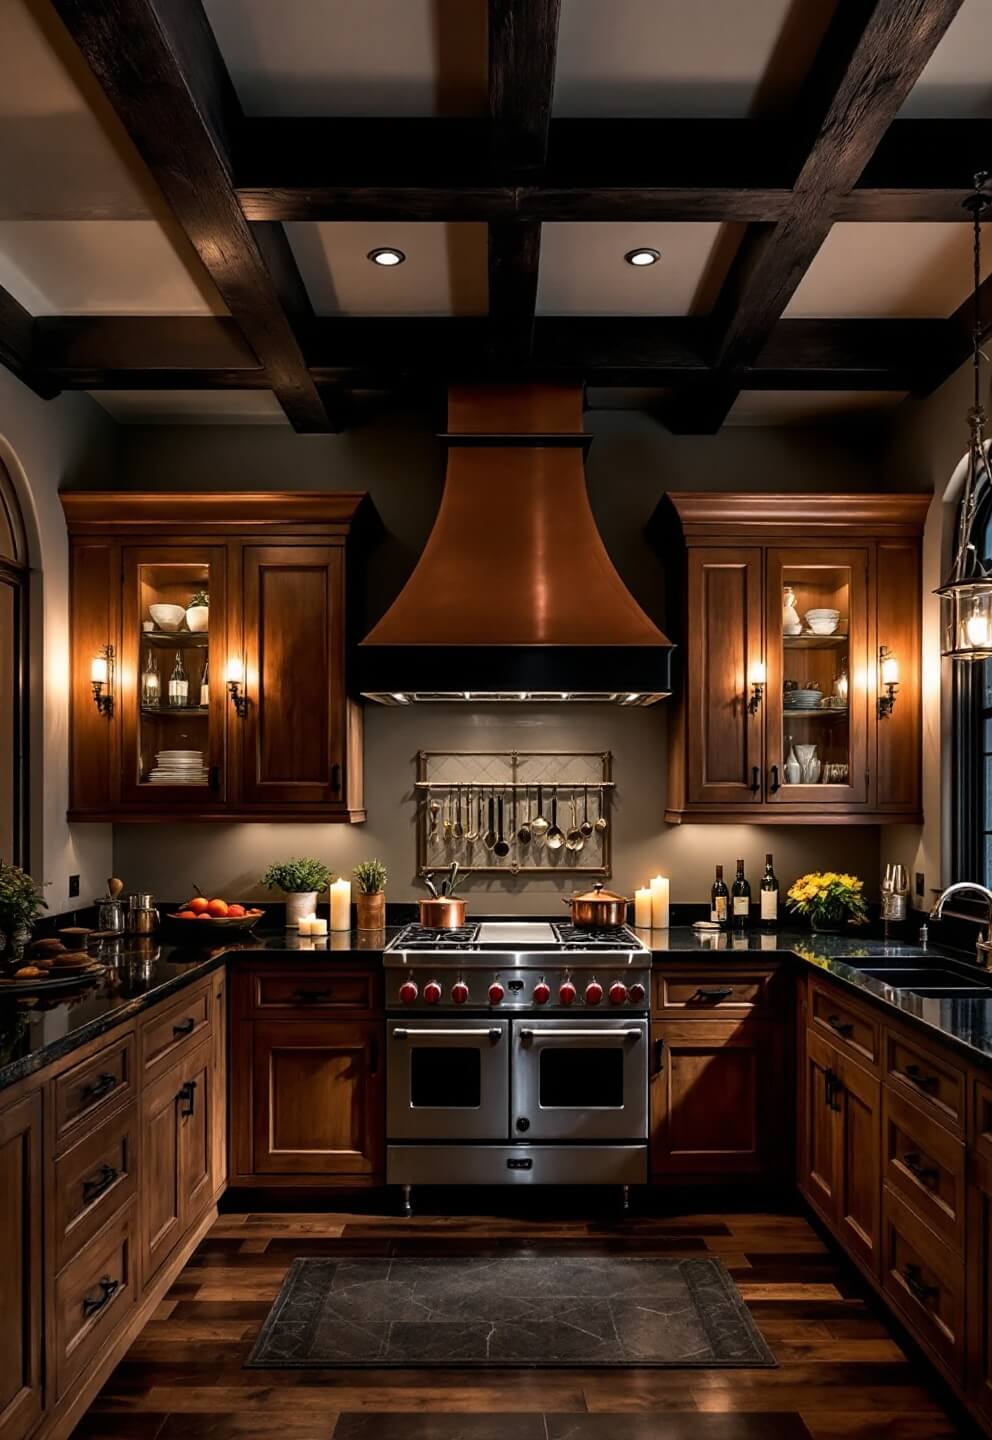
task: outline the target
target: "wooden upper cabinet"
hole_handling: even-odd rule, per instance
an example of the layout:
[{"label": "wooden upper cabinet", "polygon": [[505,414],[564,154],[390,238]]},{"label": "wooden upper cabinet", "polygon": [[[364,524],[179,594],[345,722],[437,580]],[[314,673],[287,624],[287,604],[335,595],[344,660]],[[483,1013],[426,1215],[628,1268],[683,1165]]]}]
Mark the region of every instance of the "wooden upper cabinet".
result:
[{"label": "wooden upper cabinet", "polygon": [[[678,644],[671,721],[666,819],[673,822],[835,823],[919,819],[921,747],[920,688],[921,542],[929,497],[914,495],[784,495],[701,492],[665,496],[655,521],[666,552],[670,612],[668,628]],[[892,652],[899,666],[899,693],[892,713],[880,716],[882,646]],[[814,610],[837,611],[836,627],[817,634],[807,617]],[[798,619],[786,630],[783,611],[788,592]]]},{"label": "wooden upper cabinet", "polygon": [[[307,819],[350,822],[364,820],[361,707],[349,688],[349,648],[359,638],[348,605],[347,549],[363,496],[349,493],[169,494],[66,492],[62,497],[71,539],[71,819]],[[113,709],[99,712],[91,688],[91,659],[107,645],[113,648]],[[210,596],[207,615],[184,616],[201,590]],[[237,705],[227,682],[238,680]]]}]

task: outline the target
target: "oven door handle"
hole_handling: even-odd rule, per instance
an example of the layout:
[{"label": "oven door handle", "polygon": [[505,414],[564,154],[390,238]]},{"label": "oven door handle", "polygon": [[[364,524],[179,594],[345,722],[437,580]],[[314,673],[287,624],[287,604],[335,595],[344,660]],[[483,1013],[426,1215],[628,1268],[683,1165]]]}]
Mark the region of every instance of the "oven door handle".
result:
[{"label": "oven door handle", "polygon": [[392,1030],[392,1035],[398,1038],[488,1038],[492,1040],[498,1040],[503,1032],[499,1027],[484,1028],[465,1028],[461,1029],[447,1028],[419,1028],[415,1029],[398,1027]]},{"label": "oven door handle", "polygon": [[640,1038],[644,1032],[635,1028],[626,1028],[621,1030],[609,1029],[576,1028],[570,1029],[546,1029],[522,1028],[518,1032],[523,1039],[561,1039],[584,1038],[601,1040],[610,1039],[632,1039]]}]

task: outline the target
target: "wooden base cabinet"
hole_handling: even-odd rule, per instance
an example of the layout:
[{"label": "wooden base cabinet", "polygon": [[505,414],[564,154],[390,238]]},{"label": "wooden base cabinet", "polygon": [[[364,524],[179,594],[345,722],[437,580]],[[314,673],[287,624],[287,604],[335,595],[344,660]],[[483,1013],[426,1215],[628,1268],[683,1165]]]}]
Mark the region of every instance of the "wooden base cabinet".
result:
[{"label": "wooden base cabinet", "polygon": [[[670,710],[669,779],[666,818],[671,823],[858,823],[919,819],[921,755],[920,630],[921,542],[929,497],[697,493],[666,495],[657,517],[665,540],[674,636],[684,657]],[[899,695],[891,714],[879,715],[882,647],[893,654],[899,666]],[[814,618],[817,611],[836,615],[835,624]]]},{"label": "wooden base cabinet", "polygon": [[34,1428],[42,1413],[44,1399],[42,1381],[42,1096],[38,1092],[0,1111],[0,1326],[0,1433],[4,1440],[21,1440]]},{"label": "wooden base cabinet", "polygon": [[149,1282],[213,1197],[212,1173],[214,1109],[211,1041],[205,1041],[183,1060],[146,1087],[142,1100],[142,1151],[145,1200],[143,1208],[141,1242],[143,1280]]},{"label": "wooden base cabinet", "polygon": [[[350,823],[363,820],[362,709],[350,683],[349,654],[357,635],[347,571],[347,548],[364,496],[356,493],[154,494],[76,491],[61,496],[70,536],[70,820],[313,820]],[[90,681],[91,659],[108,653],[110,711],[96,709]],[[200,756],[182,783],[170,783],[169,751]]]}]

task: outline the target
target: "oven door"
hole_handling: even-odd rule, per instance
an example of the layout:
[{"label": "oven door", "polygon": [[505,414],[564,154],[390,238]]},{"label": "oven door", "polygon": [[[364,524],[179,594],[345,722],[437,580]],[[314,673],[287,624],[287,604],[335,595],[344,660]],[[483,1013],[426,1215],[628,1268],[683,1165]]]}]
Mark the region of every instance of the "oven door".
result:
[{"label": "oven door", "polygon": [[509,1121],[509,1022],[482,1018],[417,1018],[387,1021],[387,1132],[389,1140],[507,1140]]},{"label": "oven door", "polygon": [[646,1019],[589,1019],[576,1017],[513,1021],[511,1108],[513,1139],[520,1141],[646,1141],[648,1131],[648,1027]]}]

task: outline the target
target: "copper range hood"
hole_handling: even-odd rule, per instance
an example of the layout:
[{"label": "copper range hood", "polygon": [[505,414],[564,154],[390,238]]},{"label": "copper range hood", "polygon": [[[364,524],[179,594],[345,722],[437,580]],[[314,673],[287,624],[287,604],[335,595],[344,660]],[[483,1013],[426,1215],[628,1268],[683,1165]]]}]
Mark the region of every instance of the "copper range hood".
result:
[{"label": "copper range hood", "polygon": [[582,433],[582,391],[578,385],[454,385],[449,392],[446,483],[436,523],[414,571],[396,600],[359,646],[360,689],[367,698],[392,706],[427,701],[606,701],[627,705],[647,705],[669,694],[671,644],[629,593],[606,552],[588,501],[583,464],[589,438]]}]

